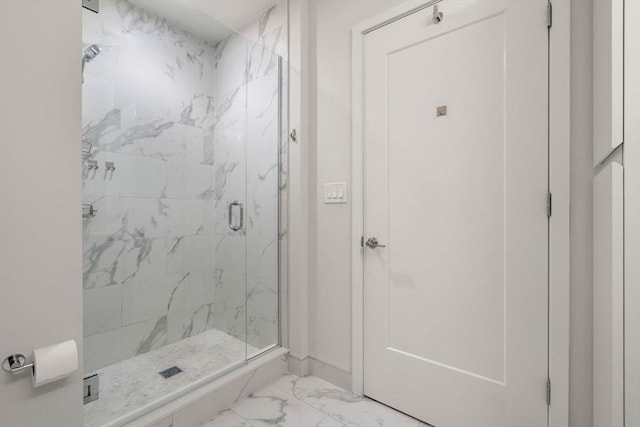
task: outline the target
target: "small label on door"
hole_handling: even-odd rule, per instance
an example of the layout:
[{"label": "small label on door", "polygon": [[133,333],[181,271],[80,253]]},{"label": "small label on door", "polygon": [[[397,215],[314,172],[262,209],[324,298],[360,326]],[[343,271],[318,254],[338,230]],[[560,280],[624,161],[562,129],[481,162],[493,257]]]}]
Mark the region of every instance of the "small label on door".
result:
[{"label": "small label on door", "polygon": [[447,105],[437,106],[436,117],[440,117],[448,115],[447,114]]}]

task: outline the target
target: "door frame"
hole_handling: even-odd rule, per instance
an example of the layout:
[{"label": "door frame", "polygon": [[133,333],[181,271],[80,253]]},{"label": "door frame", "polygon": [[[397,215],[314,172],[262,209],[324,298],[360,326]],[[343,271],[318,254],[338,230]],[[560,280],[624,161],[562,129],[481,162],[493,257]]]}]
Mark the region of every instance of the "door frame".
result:
[{"label": "door frame", "polygon": [[[553,0],[553,23],[549,35],[549,190],[553,195],[553,211],[549,221],[549,277],[548,368],[552,386],[551,401],[548,413],[548,425],[552,427],[566,427],[569,423],[569,356],[570,272],[570,60],[570,0]],[[408,0],[374,17],[359,23],[352,28],[352,196],[352,391],[359,395],[364,395],[364,254],[361,244],[364,227],[363,72],[364,36],[368,33],[445,0]],[[541,10],[540,21],[544,25],[544,12]],[[545,392],[541,383],[541,396]]]}]

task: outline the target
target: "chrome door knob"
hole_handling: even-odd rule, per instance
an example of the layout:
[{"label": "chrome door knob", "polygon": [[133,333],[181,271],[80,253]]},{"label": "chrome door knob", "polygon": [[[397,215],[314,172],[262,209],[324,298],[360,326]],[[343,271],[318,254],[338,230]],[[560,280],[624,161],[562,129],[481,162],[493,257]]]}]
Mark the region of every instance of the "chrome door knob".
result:
[{"label": "chrome door knob", "polygon": [[378,247],[386,247],[386,245],[379,244],[378,239],[374,237],[370,237],[365,243],[367,247],[374,249]]}]

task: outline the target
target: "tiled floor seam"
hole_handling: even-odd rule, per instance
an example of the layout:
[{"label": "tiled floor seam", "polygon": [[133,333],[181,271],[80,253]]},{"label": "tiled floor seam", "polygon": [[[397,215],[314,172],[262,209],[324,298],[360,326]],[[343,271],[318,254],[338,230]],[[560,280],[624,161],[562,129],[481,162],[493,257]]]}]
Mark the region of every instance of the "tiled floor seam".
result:
[{"label": "tiled floor seam", "polygon": [[[243,417],[232,409],[228,409],[236,415],[249,425],[253,427],[257,427],[250,420],[244,417]],[[334,419],[331,417],[321,412],[316,410],[316,411],[321,413],[325,415],[325,418],[322,419],[321,423],[327,419],[329,418]],[[347,426],[343,424],[344,427],[346,427]],[[336,420],[336,421],[341,423],[342,424],[341,422]]]},{"label": "tiled floor seam", "polygon": [[[231,407],[230,409],[228,410],[232,412],[236,415],[251,426],[253,427],[257,427],[251,421],[243,417],[232,409]],[[240,403],[242,402],[237,402]]]},{"label": "tiled floor seam", "polygon": [[[282,399],[287,405],[305,409],[310,417],[307,421],[313,420],[313,425],[317,427],[326,424],[337,427],[379,427],[383,425],[395,426],[401,424],[407,427],[431,427],[418,420],[395,410],[388,406],[367,398],[358,399],[350,401],[346,399],[342,408],[352,408],[356,417],[359,412],[370,420],[359,420],[351,419],[351,415],[342,412],[338,411],[334,413],[332,409],[334,403],[341,401],[340,396],[324,396],[329,399],[327,408],[324,404],[309,403],[309,399],[313,402],[314,393],[319,394],[321,399],[326,392],[325,388],[342,392],[355,398],[359,397],[319,378],[312,377],[302,378],[285,375],[284,379],[290,378],[294,381],[277,381],[272,383],[264,389],[250,395],[242,401],[235,404],[228,410],[237,420],[247,426],[256,427],[266,425],[284,425],[296,427],[296,420],[300,422],[299,414],[277,411],[272,414],[275,418],[258,416],[251,418],[244,418],[251,413],[245,413],[248,408],[245,404],[251,405],[252,400],[260,406],[260,399]],[[300,384],[301,388],[299,394],[297,388],[297,381],[305,382],[310,379],[311,383],[319,382],[322,386],[307,387],[312,384]],[[389,414],[379,412],[376,407],[383,407],[388,410]],[[401,416],[399,420],[394,421],[397,415]],[[311,427],[311,424],[302,422],[306,426]],[[288,419],[289,415],[293,415],[293,419]],[[354,406],[349,404],[355,401]],[[361,402],[366,403],[362,407]],[[282,396],[274,397],[278,394]],[[373,409],[373,413],[369,412]]]},{"label": "tiled floor seam", "polygon": [[[319,409],[312,406],[303,400],[304,398],[303,399],[299,398],[292,393],[276,385],[273,385],[275,388],[283,392],[292,398],[315,411],[325,415],[325,416],[333,419],[338,422],[343,423],[342,421],[338,420],[336,420],[328,414]],[[317,390],[313,390],[313,391],[308,394],[312,393]]]},{"label": "tiled floor seam", "polygon": [[[324,416],[323,421],[327,419],[331,419],[345,426],[347,425],[341,420],[337,419],[326,413],[312,406],[306,402],[299,398],[294,395],[285,389],[274,384],[272,384],[273,387],[289,396],[290,399],[292,399],[318,413]],[[229,409],[252,426],[256,427],[251,421],[243,417],[235,411],[234,412],[233,407]],[[250,395],[242,401],[249,399],[254,395]],[[237,405],[243,402],[237,402],[236,405]],[[366,427],[365,425],[361,427]]]},{"label": "tiled floor seam", "polygon": [[[280,386],[273,384],[275,388],[283,392],[300,403],[315,411],[320,413],[324,415],[323,421],[328,418],[333,420],[341,424],[346,427],[349,426],[342,420],[338,419],[311,405],[303,400],[305,398],[299,398],[292,393]],[[315,389],[306,394],[309,395],[318,389]],[[369,427],[367,426],[358,426],[361,427]]]}]

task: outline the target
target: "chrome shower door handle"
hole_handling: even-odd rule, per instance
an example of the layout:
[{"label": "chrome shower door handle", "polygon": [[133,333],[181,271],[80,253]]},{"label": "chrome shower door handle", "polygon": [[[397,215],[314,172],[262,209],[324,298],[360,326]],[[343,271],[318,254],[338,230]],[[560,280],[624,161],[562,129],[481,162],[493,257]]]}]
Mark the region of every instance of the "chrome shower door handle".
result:
[{"label": "chrome shower door handle", "polygon": [[[233,231],[238,231],[242,229],[243,225],[244,209],[243,204],[239,202],[234,200],[229,204],[228,213],[228,224],[229,228]],[[234,225],[233,216],[233,210],[235,206],[238,206],[240,212],[239,225]]]},{"label": "chrome shower door handle", "polygon": [[384,248],[386,245],[379,244],[378,240],[374,237],[371,237],[365,242],[366,246],[372,249],[374,249],[380,247]]}]

